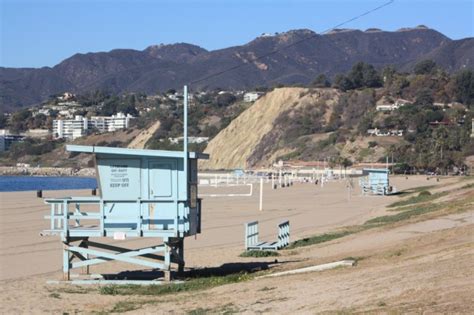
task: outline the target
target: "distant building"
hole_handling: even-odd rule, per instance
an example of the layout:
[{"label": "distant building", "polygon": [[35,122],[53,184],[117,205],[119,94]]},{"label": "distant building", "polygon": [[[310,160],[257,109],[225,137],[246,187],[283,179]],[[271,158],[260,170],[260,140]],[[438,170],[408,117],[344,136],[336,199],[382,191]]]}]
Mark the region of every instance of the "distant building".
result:
[{"label": "distant building", "polygon": [[101,132],[111,132],[122,129],[127,129],[129,126],[130,120],[135,118],[129,114],[126,115],[122,113],[118,113],[117,115],[107,116],[95,116],[90,119],[92,126],[96,128]]},{"label": "distant building", "polygon": [[367,132],[370,136],[376,136],[380,137],[385,136],[395,136],[402,137],[403,135],[403,130],[394,129],[388,130],[384,132],[377,128],[373,129],[368,129]]},{"label": "distant building", "polygon": [[[193,143],[197,144],[206,143],[209,141],[209,137],[188,137],[188,143]],[[183,141],[183,137],[178,137],[176,138],[170,138],[168,139],[171,143],[176,144],[177,144],[181,141]]]},{"label": "distant building", "polygon": [[474,138],[474,119],[472,119],[472,125],[471,138]]},{"label": "distant building", "polygon": [[259,92],[248,92],[244,94],[243,98],[244,102],[252,102],[257,100],[263,93]]},{"label": "distant building", "polygon": [[379,111],[392,111],[396,110],[405,105],[408,103],[409,103],[409,101],[401,99],[397,99],[394,104],[380,104],[376,105],[376,110]]},{"label": "distant building", "polygon": [[377,105],[376,108],[377,111],[393,111],[399,108],[399,106],[395,104],[379,104],[381,105]]},{"label": "distant building", "polygon": [[101,133],[106,132],[111,132],[122,129],[126,129],[129,127],[130,119],[135,118],[130,115],[125,115],[121,112],[116,115],[108,116],[96,116],[89,118],[78,115],[73,119],[61,120],[53,120],[53,132],[55,139],[63,138],[69,140],[73,140],[86,135],[88,131],[92,131],[94,129]]},{"label": "distant building", "polygon": [[25,135],[20,134],[16,134],[10,133],[8,130],[2,129],[0,131],[0,152],[4,152],[9,150],[11,146],[15,143],[21,142],[25,139]]},{"label": "distant building", "polygon": [[23,134],[27,137],[32,138],[44,139],[50,136],[51,134],[50,130],[46,129],[29,129]]},{"label": "distant building", "polygon": [[61,120],[53,120],[53,134],[55,138],[60,139],[74,140],[75,139],[83,136],[89,128],[88,127],[88,119],[82,116],[78,115],[73,119]]},{"label": "distant building", "polygon": [[76,96],[75,95],[69,92],[65,92],[64,94],[63,92],[63,95],[57,97],[58,100],[62,100],[65,101],[72,99]]}]

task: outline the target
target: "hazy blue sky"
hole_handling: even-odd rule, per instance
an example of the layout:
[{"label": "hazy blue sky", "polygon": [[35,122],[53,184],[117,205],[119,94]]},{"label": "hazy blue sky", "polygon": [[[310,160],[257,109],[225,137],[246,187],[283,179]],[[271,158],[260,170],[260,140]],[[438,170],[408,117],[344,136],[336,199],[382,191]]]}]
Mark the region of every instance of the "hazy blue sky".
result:
[{"label": "hazy blue sky", "polygon": [[[307,28],[320,32],[365,11],[384,3],[389,0],[374,1],[308,0],[283,1],[277,0],[270,1],[246,0],[230,1],[220,0],[208,1],[110,0],[1,0],[0,13],[0,65],[10,67],[33,67],[52,66],[75,53],[106,51],[117,48],[131,48],[141,50],[152,44],[184,42],[196,44],[210,50],[246,43],[264,32],[279,32],[300,28]],[[473,37],[473,0],[434,1],[420,0],[396,0],[393,4],[344,27],[363,29],[374,27],[392,31],[402,27],[410,27],[423,24],[435,29],[454,39]]]}]

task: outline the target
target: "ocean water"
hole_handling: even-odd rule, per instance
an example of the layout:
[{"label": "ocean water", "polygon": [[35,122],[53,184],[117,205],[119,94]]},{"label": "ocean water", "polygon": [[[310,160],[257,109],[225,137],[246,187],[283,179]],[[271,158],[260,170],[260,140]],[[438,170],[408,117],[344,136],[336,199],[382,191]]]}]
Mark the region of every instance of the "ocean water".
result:
[{"label": "ocean water", "polygon": [[79,189],[92,189],[97,188],[97,183],[95,178],[81,177],[69,177],[39,176],[0,176],[0,192],[28,191],[43,190],[56,190]]}]

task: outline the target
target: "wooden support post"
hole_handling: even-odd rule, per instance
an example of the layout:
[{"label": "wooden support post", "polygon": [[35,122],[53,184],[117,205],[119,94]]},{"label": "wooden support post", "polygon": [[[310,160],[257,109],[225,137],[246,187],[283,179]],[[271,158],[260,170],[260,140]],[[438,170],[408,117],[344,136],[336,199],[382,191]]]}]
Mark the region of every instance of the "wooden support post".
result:
[{"label": "wooden support post", "polygon": [[[79,246],[87,249],[89,246],[88,242],[89,238],[85,238],[80,244]],[[85,265],[87,266],[82,267],[82,274],[89,275],[89,265]],[[89,259],[89,254],[85,253],[84,255],[83,253],[84,258]]]},{"label": "wooden support post", "polygon": [[63,280],[68,281],[70,280],[70,261],[69,256],[70,254],[68,249],[69,245],[67,241],[66,241],[64,242],[63,243]]},{"label": "wooden support post", "polygon": [[164,268],[165,266],[164,275],[164,281],[168,281],[167,282],[171,281],[171,253],[169,241],[167,238],[165,241],[164,239],[164,250],[165,248],[164,255]]},{"label": "wooden support post", "polygon": [[184,268],[185,264],[184,259],[184,238],[180,238],[178,244],[178,253],[179,257],[178,270],[178,275],[183,276],[184,274]]}]

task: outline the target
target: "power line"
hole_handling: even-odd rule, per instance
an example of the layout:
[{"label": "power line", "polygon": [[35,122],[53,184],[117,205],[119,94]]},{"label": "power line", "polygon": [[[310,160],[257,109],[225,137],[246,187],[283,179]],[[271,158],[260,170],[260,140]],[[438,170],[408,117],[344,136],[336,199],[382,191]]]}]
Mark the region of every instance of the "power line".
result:
[{"label": "power line", "polygon": [[[292,43],[270,52],[257,57],[251,60],[253,62],[257,61],[275,54],[283,50],[297,45],[305,41],[318,37],[318,36],[329,32],[344,25],[359,19],[374,12],[392,4],[395,0],[391,0],[381,5],[376,7],[345,21],[338,24],[319,33],[303,38]],[[201,78],[190,82],[190,85],[204,81],[223,74],[246,66],[248,66],[252,63],[245,63],[236,65]]]}]

